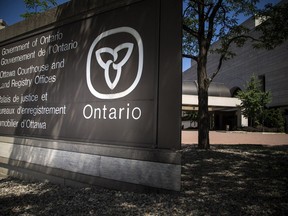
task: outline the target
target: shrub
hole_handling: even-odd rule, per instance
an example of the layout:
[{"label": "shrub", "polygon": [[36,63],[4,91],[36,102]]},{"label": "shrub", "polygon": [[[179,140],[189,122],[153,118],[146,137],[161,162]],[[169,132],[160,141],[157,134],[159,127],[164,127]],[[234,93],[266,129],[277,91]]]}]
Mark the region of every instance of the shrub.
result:
[{"label": "shrub", "polygon": [[278,128],[276,129],[280,132],[284,132],[285,119],[284,119],[282,111],[279,109],[268,109],[267,112],[266,117],[264,123],[265,126],[271,128]]}]

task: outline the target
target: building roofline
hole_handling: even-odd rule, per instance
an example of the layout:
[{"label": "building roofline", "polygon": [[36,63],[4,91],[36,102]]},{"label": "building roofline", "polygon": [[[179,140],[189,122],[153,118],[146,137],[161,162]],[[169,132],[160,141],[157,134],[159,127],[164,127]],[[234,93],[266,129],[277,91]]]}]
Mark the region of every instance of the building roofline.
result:
[{"label": "building roofline", "polygon": [[4,27],[8,26],[6,22],[2,19],[0,19],[0,25],[2,26],[6,26]]}]

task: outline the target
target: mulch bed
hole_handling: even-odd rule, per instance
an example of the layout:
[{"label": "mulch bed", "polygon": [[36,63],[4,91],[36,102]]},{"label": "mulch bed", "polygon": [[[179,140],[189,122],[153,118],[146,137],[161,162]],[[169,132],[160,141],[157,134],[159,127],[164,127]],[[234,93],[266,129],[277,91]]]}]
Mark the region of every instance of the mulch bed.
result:
[{"label": "mulch bed", "polygon": [[288,146],[271,147],[258,145],[213,145],[210,150],[200,150],[194,145],[185,145],[182,149],[182,190],[178,193],[138,193],[118,191],[94,187],[78,188],[57,185],[46,182],[42,183],[24,181],[10,177],[0,180],[0,215],[98,215],[223,215],[288,215]]}]

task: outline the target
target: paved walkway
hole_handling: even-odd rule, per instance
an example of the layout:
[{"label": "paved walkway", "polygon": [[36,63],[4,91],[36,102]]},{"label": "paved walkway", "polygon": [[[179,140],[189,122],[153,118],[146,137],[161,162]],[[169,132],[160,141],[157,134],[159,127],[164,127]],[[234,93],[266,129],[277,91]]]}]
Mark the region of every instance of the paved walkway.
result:
[{"label": "paved walkway", "polygon": [[[257,133],[237,132],[215,131],[210,131],[210,144],[252,144],[273,145],[288,145],[288,134],[284,134],[264,133]],[[198,142],[198,132],[196,131],[182,131],[182,144],[197,144]]]}]

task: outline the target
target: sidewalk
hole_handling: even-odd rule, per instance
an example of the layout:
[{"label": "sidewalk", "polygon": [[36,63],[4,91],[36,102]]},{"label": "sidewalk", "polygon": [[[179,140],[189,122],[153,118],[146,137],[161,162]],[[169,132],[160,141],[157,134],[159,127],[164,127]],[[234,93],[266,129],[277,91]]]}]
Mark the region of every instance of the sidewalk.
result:
[{"label": "sidewalk", "polygon": [[[250,144],[271,145],[288,145],[288,134],[284,134],[264,133],[254,133],[244,132],[234,131],[236,132],[231,131],[227,132],[225,131],[210,131],[210,144]],[[196,131],[182,131],[182,144],[197,144],[198,142],[198,132]]]}]

